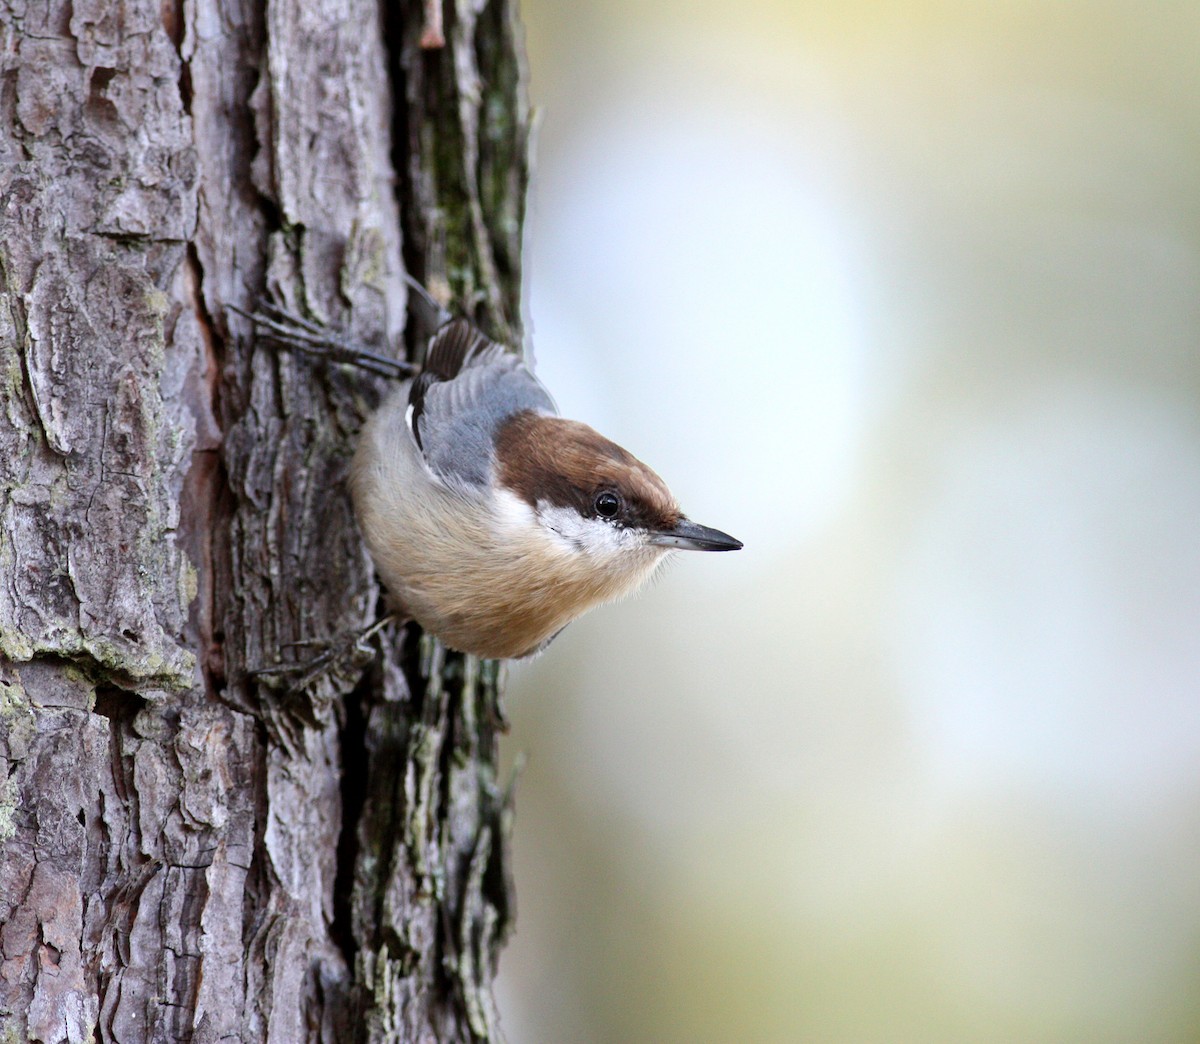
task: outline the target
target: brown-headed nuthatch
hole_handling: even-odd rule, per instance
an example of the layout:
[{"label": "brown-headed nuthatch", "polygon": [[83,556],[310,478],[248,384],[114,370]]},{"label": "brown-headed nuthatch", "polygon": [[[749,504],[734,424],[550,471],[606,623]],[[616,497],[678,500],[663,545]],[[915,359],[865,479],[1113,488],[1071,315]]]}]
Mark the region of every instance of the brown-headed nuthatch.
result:
[{"label": "brown-headed nuthatch", "polygon": [[686,519],[665,483],[650,468],[588,426],[559,417],[552,398],[519,357],[491,341],[463,318],[444,323],[431,340],[422,372],[392,393],[364,427],[353,463],[351,488],[357,516],[380,576],[402,610],[453,649],[490,658],[520,658],[537,652],[571,621],[596,606],[635,591],[672,550],[729,551],[743,547],[739,540]]}]

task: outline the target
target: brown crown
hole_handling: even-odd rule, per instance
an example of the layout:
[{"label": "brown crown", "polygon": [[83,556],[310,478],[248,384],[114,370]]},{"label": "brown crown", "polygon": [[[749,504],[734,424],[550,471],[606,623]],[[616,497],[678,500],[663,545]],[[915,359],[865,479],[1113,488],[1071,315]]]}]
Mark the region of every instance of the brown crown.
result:
[{"label": "brown crown", "polygon": [[512,416],[500,427],[496,445],[500,483],[534,507],[540,502],[574,508],[585,516],[595,514],[594,503],[597,494],[608,489],[620,494],[624,506],[617,520],[622,525],[653,530],[670,529],[682,518],[677,502],[661,478],[641,461],[585,424],[526,411]]}]

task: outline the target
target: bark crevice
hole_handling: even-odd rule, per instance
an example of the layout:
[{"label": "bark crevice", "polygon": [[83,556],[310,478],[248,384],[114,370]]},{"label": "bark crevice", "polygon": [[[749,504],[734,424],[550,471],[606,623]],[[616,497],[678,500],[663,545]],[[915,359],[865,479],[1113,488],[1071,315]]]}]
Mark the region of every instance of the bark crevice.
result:
[{"label": "bark crevice", "polygon": [[373,343],[418,342],[405,320],[404,265],[496,335],[519,345],[519,223],[523,213],[525,108],[507,2],[449,4],[443,49],[421,51],[422,4],[353,2],[350,17],[302,3],[131,0],[101,14],[58,0],[33,13],[0,0],[0,50],[14,64],[0,76],[0,788],[0,1034],[36,1041],[497,1039],[491,980],[512,913],[505,859],[508,805],[496,782],[499,673],[406,629],[389,628],[373,668],[346,664],[298,694],[260,684],[246,668],[272,663],[293,641],[334,638],[369,623],[380,599],[344,484],[356,432],[387,386],[260,346],[230,305],[251,309],[263,292]]}]

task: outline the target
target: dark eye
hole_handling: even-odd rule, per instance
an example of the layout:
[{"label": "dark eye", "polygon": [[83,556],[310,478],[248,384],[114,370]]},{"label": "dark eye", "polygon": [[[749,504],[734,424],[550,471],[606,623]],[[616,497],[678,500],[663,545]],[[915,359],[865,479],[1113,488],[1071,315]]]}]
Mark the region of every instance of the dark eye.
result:
[{"label": "dark eye", "polygon": [[617,515],[621,507],[620,497],[612,491],[603,491],[596,496],[594,503],[595,510],[598,515],[605,518],[612,518]]}]

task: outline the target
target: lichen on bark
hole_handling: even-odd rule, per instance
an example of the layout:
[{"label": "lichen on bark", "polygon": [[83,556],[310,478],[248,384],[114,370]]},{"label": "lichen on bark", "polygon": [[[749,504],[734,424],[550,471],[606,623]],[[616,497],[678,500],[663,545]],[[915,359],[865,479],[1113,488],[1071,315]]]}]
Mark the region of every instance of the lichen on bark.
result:
[{"label": "lichen on bark", "polygon": [[520,245],[528,124],[514,14],[507,0],[446,5],[444,49],[420,50],[423,5],[186,0],[179,4],[52,0],[38,8],[0,0],[0,757],[0,1035],[39,1041],[496,1039],[499,1032],[490,982],[513,909],[506,859],[511,797],[495,776],[501,678],[496,666],[445,653],[430,639],[392,628],[370,670],[346,667],[299,694],[259,684],[248,669],[271,662],[299,641],[330,638],[372,620],[381,600],[343,486],[355,432],[383,390],[375,382],[260,345],[228,305],[249,308],[264,294],[394,351],[419,349],[405,322],[404,268],[431,282],[494,334],[520,344]]}]

